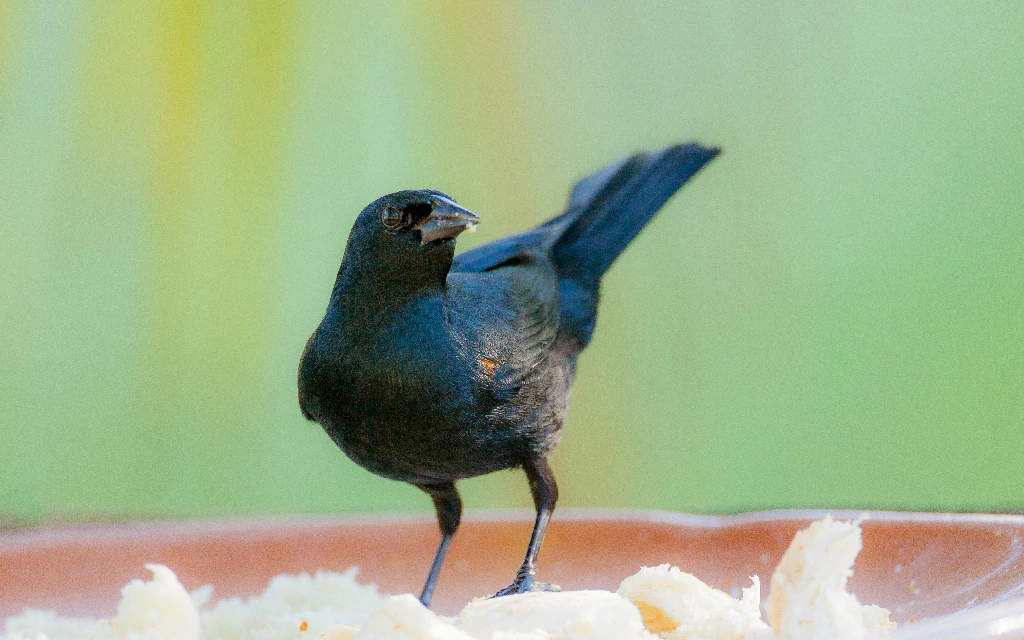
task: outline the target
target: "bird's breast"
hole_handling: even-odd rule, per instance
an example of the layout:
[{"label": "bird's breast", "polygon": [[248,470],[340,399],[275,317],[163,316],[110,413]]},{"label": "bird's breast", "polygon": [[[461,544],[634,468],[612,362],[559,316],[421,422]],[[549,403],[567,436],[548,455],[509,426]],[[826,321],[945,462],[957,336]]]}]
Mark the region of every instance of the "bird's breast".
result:
[{"label": "bird's breast", "polygon": [[373,332],[317,332],[304,357],[303,371],[309,374],[299,388],[305,408],[350,458],[379,475],[412,482],[479,475],[518,464],[516,449],[504,442],[511,434],[501,420],[491,419],[496,405],[494,394],[480,381],[500,367],[499,361],[471,355],[451,336],[439,307],[427,303],[407,311],[405,316],[381,325]]}]

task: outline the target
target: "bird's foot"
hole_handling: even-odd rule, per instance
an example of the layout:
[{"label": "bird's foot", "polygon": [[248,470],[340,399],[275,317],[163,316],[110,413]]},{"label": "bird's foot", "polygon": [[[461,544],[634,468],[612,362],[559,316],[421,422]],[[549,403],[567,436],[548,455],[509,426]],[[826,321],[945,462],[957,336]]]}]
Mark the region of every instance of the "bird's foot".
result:
[{"label": "bird's foot", "polygon": [[492,597],[496,597],[533,592],[540,592],[545,591],[554,592],[561,591],[560,586],[549,583],[535,581],[535,576],[532,572],[517,574],[516,578],[511,585],[495,593]]}]

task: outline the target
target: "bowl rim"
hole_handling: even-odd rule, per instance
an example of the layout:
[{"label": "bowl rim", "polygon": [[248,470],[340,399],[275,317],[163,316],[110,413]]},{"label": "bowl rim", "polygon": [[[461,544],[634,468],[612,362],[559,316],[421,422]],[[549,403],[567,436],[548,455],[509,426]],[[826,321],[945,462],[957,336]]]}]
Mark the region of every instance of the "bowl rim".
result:
[{"label": "bowl rim", "polygon": [[[436,523],[435,514],[428,512],[382,512],[378,513],[298,514],[88,522],[72,522],[0,529],[0,554],[19,552],[66,542],[85,543],[141,536],[165,538],[245,533],[252,535],[276,535],[283,531],[351,526],[400,525],[419,525]],[[827,516],[843,520],[854,520],[865,516],[868,526],[873,522],[958,525],[1010,525],[1024,527],[1024,514],[895,511],[858,509],[784,509],[723,514],[698,514],[660,510],[605,508],[565,508],[556,511],[551,523],[586,522],[639,522],[695,529],[719,529],[771,522],[819,520]],[[536,512],[527,509],[474,510],[463,517],[463,523],[532,523]]]}]

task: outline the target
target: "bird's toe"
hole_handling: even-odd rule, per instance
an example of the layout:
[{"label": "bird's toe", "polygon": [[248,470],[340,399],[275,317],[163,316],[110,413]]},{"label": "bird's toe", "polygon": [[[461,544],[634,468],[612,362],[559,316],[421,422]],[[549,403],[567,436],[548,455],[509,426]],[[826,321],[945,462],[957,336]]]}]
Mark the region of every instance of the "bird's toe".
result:
[{"label": "bird's toe", "polygon": [[536,581],[534,575],[519,575],[511,585],[495,593],[492,597],[496,597],[533,592],[554,592],[561,591],[560,586],[550,583]]}]

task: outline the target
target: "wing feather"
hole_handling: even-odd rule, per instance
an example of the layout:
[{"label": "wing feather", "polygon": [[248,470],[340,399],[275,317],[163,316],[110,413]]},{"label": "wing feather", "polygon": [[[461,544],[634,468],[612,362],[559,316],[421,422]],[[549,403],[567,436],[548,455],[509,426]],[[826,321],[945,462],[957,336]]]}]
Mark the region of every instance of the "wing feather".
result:
[{"label": "wing feather", "polygon": [[450,273],[448,283],[448,302],[446,306],[446,320],[466,359],[480,363],[481,374],[491,379],[494,390],[512,392],[542,370],[558,331],[558,282],[552,266],[548,260],[527,251],[516,254],[514,263],[481,271]]}]

